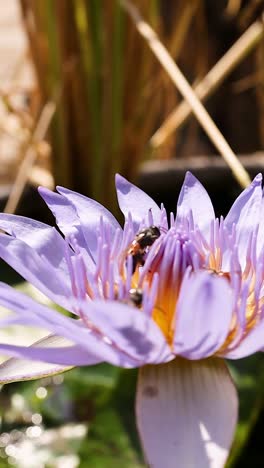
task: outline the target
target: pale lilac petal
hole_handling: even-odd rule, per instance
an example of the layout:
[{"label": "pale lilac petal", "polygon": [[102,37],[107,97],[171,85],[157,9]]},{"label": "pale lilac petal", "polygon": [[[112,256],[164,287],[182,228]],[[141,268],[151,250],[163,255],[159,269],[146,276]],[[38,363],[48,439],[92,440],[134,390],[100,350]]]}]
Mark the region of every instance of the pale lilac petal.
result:
[{"label": "pale lilac petal", "polygon": [[[5,318],[0,321],[0,327],[6,326],[5,327],[16,324],[36,326],[41,328],[45,328],[51,332],[61,335],[81,345],[87,341],[87,334],[83,338],[80,328],[80,322],[64,315],[55,310],[37,302],[28,296],[3,283],[0,283],[0,305],[15,313]],[[87,332],[86,327],[83,327],[85,332]]]},{"label": "pale lilac petal", "polygon": [[257,241],[257,255],[261,254],[264,250],[264,196],[262,196],[261,206],[260,215],[258,232]]},{"label": "pale lilac petal", "polygon": [[97,357],[91,360],[91,356],[86,354],[82,349],[77,346],[72,346],[61,348],[62,349],[52,348],[48,349],[44,348],[37,348],[31,347],[19,346],[8,344],[0,344],[0,353],[6,356],[10,356],[18,358],[35,360],[36,361],[42,361],[46,362],[60,365],[69,367],[76,366],[81,366],[95,364],[100,362]]},{"label": "pale lilac petal", "polygon": [[187,172],[179,196],[177,206],[177,223],[181,224],[184,219],[189,216],[190,212],[192,213],[194,223],[202,232],[207,240],[209,236],[211,223],[215,218],[214,210],[209,195],[201,183],[189,172]]},{"label": "pale lilac petal", "polygon": [[264,350],[264,320],[263,320],[255,326],[241,342],[237,347],[232,350],[223,353],[224,357],[231,359],[238,359],[246,357],[256,352]]},{"label": "pale lilac petal", "polygon": [[42,362],[15,358],[9,358],[0,365],[0,384],[5,384],[14,382],[19,381],[24,381],[38,379],[47,377],[51,377],[62,373],[67,371],[73,368],[73,366],[60,366],[53,364],[46,363]]},{"label": "pale lilac petal", "polygon": [[245,189],[236,200],[232,206],[224,222],[226,228],[231,232],[234,223],[236,226],[236,231],[237,235],[236,240],[238,247],[239,258],[242,268],[244,265],[250,234],[256,230],[260,221],[262,198],[262,175],[258,174],[251,183],[250,186]]},{"label": "pale lilac petal", "polygon": [[60,268],[68,274],[67,267],[65,260],[65,242],[60,234],[55,228],[35,220],[16,215],[4,213],[0,213],[0,228],[17,239],[21,240],[34,249],[39,255],[43,255],[55,268]]},{"label": "pale lilac petal", "polygon": [[191,276],[190,278],[185,278],[180,294],[176,314],[176,329],[174,343],[174,352],[189,359],[200,359],[212,355],[224,342],[228,334],[232,317],[233,306],[232,291],[226,279],[205,272],[201,272]]},{"label": "pale lilac petal", "polygon": [[90,271],[95,269],[93,260],[85,239],[82,228],[81,223],[75,208],[65,197],[57,193],[55,193],[43,187],[39,187],[39,192],[41,196],[53,214],[56,220],[56,222],[59,228],[69,241],[71,243],[73,237],[77,243],[81,253],[86,265]]},{"label": "pale lilac petal", "polygon": [[62,232],[66,237],[73,235],[77,238],[79,245],[85,246],[86,244],[82,233],[80,227],[80,221],[78,217],[75,209],[71,203],[67,199],[61,195],[43,187],[39,187],[38,191],[41,196],[53,214],[56,220],[56,223]]},{"label": "pale lilac petal", "polygon": [[93,355],[79,346],[75,345],[69,345],[69,341],[61,337],[54,336],[54,341],[56,341],[53,346],[49,347],[41,346],[20,346],[0,343],[0,353],[7,356],[45,362],[58,365],[67,366],[78,366],[95,364],[101,361],[96,352],[96,350]]},{"label": "pale lilac petal", "polygon": [[179,358],[167,364],[156,366],[145,366],[140,369],[139,376],[136,405],[137,423],[148,466],[155,468],[187,467],[204,468],[223,468],[231,445],[237,420],[237,408],[238,404],[236,391],[224,361],[215,358],[199,361],[189,361]]},{"label": "pale lilac petal", "polygon": [[[72,369],[72,366],[61,366],[48,363],[23,359],[11,358],[3,362],[0,366],[0,383],[4,384],[16,381],[28,380],[41,378],[50,376],[58,374],[68,370]],[[36,347],[52,347],[58,343],[58,337],[48,336],[43,338],[33,345]]]},{"label": "pale lilac petal", "polygon": [[113,239],[117,229],[120,229],[120,225],[111,213],[107,209],[97,202],[78,193],[62,187],[57,187],[58,192],[72,204],[79,218],[85,240],[88,247],[94,259],[98,258],[97,257],[98,229],[100,225],[101,219],[103,219],[104,225],[108,227],[111,239]]},{"label": "pale lilac petal", "polygon": [[[11,287],[0,284],[0,305],[14,312],[16,314],[7,317],[0,321],[0,327],[6,327],[16,325],[23,325],[36,326],[50,331],[55,335],[59,335],[61,340],[66,339],[83,349],[84,359],[88,359],[89,355],[91,360],[90,365],[100,361],[106,361],[122,367],[138,367],[138,359],[130,355],[128,349],[122,349],[117,346],[113,346],[109,343],[109,339],[103,330],[99,333],[92,332],[88,326],[82,320],[75,320],[45,306],[36,302],[25,295],[12,289]],[[84,304],[90,309],[92,303]],[[18,356],[15,353],[10,355]],[[0,345],[0,353],[1,351],[1,343]]]},{"label": "pale lilac petal", "polygon": [[[86,344],[83,338],[83,329],[80,327],[76,332],[82,336],[76,336],[75,342],[82,342],[81,345],[76,344],[59,348],[54,348],[47,350],[42,347],[37,349],[33,346],[29,347],[23,346],[17,346],[10,344],[0,343],[0,354],[21,359],[29,359],[67,366],[76,366],[93,365],[102,362],[108,362],[113,365],[126,368],[134,368],[139,366],[138,360],[134,356],[130,356],[125,350],[121,350],[110,344],[106,337],[98,337],[91,332],[86,334]],[[34,317],[30,323],[27,316],[26,318],[20,318],[3,321],[3,325],[15,325],[19,324],[32,326],[35,325]],[[57,339],[68,344],[71,340],[63,336],[51,335]],[[65,332],[64,335],[71,335]]]},{"label": "pale lilac petal", "polygon": [[231,229],[233,224],[235,224],[238,226],[238,230],[247,228],[246,224],[249,224],[248,228],[250,229],[254,228],[259,222],[260,209],[261,205],[262,197],[262,175],[258,174],[254,179],[250,185],[240,194],[233,204],[228,214],[225,219],[225,226]]},{"label": "pale lilac petal", "polygon": [[65,308],[68,308],[69,304],[68,298],[72,295],[70,282],[69,279],[62,271],[55,268],[44,258],[39,256],[36,251],[25,243],[11,236],[3,234],[0,234],[0,257],[4,260],[23,277],[51,299],[58,304]]},{"label": "pale lilac petal", "polygon": [[125,304],[119,303],[115,301],[95,301],[91,303],[83,303],[82,308],[93,324],[97,327],[117,345],[119,349],[127,353],[135,359],[139,365],[146,363],[157,363],[169,361],[173,356],[166,342],[164,336],[154,321],[142,312]]},{"label": "pale lilac petal", "polygon": [[155,225],[159,226],[161,221],[161,210],[151,197],[150,197],[143,191],[128,181],[123,177],[117,173],[116,178],[116,187],[119,206],[126,219],[128,218],[128,214],[131,213],[134,226],[136,231],[141,223],[144,219],[147,223],[148,217],[148,213],[150,209],[152,213],[153,219]]}]

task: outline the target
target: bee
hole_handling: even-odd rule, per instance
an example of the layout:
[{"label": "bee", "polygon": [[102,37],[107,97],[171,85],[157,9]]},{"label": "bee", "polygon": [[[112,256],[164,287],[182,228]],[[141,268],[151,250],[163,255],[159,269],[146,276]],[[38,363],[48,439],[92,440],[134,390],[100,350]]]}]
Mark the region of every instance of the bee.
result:
[{"label": "bee", "polygon": [[[229,272],[219,271],[218,271],[214,269],[210,269],[209,272],[214,275],[217,276],[226,278],[229,282],[230,280],[230,274]],[[235,272],[238,273],[239,275],[239,272]]]},{"label": "bee", "polygon": [[133,241],[127,251],[127,256],[131,255],[133,261],[132,268],[133,274],[138,266],[143,266],[145,261],[144,257],[148,250],[153,244],[160,236],[161,232],[159,228],[155,226],[150,226],[138,232],[138,233]]},{"label": "bee", "polygon": [[131,288],[129,291],[129,301],[136,307],[140,308],[142,304],[143,300],[143,292],[141,288]]}]

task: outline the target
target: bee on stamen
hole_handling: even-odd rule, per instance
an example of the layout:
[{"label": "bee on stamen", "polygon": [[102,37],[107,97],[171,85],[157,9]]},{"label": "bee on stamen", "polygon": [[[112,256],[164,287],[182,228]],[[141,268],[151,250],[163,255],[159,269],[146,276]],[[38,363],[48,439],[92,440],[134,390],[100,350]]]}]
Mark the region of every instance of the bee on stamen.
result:
[{"label": "bee on stamen", "polygon": [[142,289],[138,288],[133,288],[129,290],[129,300],[134,306],[139,308],[142,306],[143,298],[143,293]]},{"label": "bee on stamen", "polygon": [[151,226],[140,231],[132,242],[127,251],[126,256],[131,255],[133,261],[132,270],[133,274],[138,266],[143,266],[145,262],[145,255],[149,249],[153,244],[160,236],[161,232],[159,228],[155,226]]}]

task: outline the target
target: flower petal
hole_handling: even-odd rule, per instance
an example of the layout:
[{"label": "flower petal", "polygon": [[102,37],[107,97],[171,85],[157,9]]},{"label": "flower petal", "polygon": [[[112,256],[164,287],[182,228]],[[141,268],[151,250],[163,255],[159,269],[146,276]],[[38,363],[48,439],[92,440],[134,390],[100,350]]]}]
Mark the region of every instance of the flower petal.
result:
[{"label": "flower petal", "polygon": [[245,189],[235,201],[225,219],[224,224],[230,233],[231,232],[234,224],[236,225],[236,233],[237,235],[236,240],[238,247],[239,259],[243,268],[245,261],[249,239],[252,232],[256,230],[260,221],[262,198],[262,175],[258,174],[251,183],[250,186]]},{"label": "flower petal", "polygon": [[264,250],[264,191],[263,193],[261,205],[260,216],[258,233],[257,240],[257,255],[261,254]]},{"label": "flower petal", "polygon": [[[134,357],[129,355],[129,350],[124,350],[124,352],[116,346],[112,346],[109,342],[109,338],[100,331],[95,333],[89,328],[90,324],[64,316],[58,312],[36,302],[22,293],[14,290],[10,287],[0,283],[0,305],[16,313],[3,319],[0,323],[0,327],[6,327],[14,325],[25,325],[36,326],[49,331],[57,336],[57,340],[69,340],[82,350],[86,364],[94,364],[101,361],[106,361],[121,367],[138,367],[138,360]],[[9,354],[15,356],[22,350],[6,348],[6,351],[10,350]],[[43,362],[48,359],[43,351]],[[86,302],[86,307],[91,308],[92,302],[89,307]],[[78,302],[75,307],[81,307]],[[0,342],[0,352],[2,346]],[[32,353],[32,359],[35,359]]]},{"label": "flower petal", "polygon": [[78,193],[67,189],[63,187],[57,187],[58,192],[70,202],[74,207],[79,218],[85,240],[88,247],[94,259],[96,259],[97,255],[98,229],[102,218],[105,226],[109,228],[111,238],[113,238],[117,229],[121,229],[119,224],[112,214],[107,209],[97,202]]},{"label": "flower petal", "polygon": [[78,246],[85,261],[87,267],[91,270],[95,269],[93,259],[85,240],[82,229],[81,223],[79,218],[73,205],[63,196],[57,193],[51,191],[43,187],[39,187],[39,192],[41,196],[55,217],[57,225],[61,231],[66,237],[70,243],[72,236],[77,242]]},{"label": "flower petal", "polygon": [[67,272],[67,269],[65,259],[65,242],[60,234],[55,228],[35,220],[16,215],[5,213],[0,213],[0,228],[17,239],[21,240],[34,249],[39,255],[43,255],[55,268],[60,268]]},{"label": "flower petal", "polygon": [[201,183],[194,177],[192,173],[187,172],[179,196],[177,206],[177,222],[181,224],[185,217],[188,217],[191,211],[194,220],[194,224],[197,225],[207,240],[209,235],[211,222],[215,219],[215,213],[209,195]]},{"label": "flower petal", "polygon": [[199,361],[189,361],[179,358],[169,363],[157,366],[147,366],[140,368],[136,404],[137,422],[142,443],[148,464],[153,468],[189,467],[202,468],[222,468],[225,463],[232,440],[237,419],[237,394],[224,361],[216,358]]},{"label": "flower petal", "polygon": [[224,342],[228,334],[231,322],[233,306],[232,293],[231,289],[226,279],[214,275],[206,272],[202,272],[185,278],[180,293],[176,314],[176,328],[174,344],[174,352],[189,359],[200,359],[212,355]]},{"label": "flower petal", "polygon": [[99,328],[102,333],[115,343],[115,345],[137,361],[137,366],[147,363],[154,363],[165,362],[173,357],[169,347],[166,342],[164,336],[154,321],[146,315],[133,307],[113,301],[95,301],[87,304],[85,301],[81,307],[95,327]]},{"label": "flower petal", "polygon": [[73,235],[77,240],[79,245],[84,247],[86,244],[82,232],[80,228],[80,221],[77,215],[76,211],[74,207],[66,198],[59,194],[51,191],[43,187],[39,187],[38,191],[41,196],[55,217],[57,225],[65,236]]},{"label": "flower petal", "polygon": [[96,353],[92,354],[86,351],[82,348],[80,346],[69,344],[69,340],[58,336],[49,336],[49,342],[48,346],[42,343],[38,342],[36,347],[35,344],[28,346],[20,346],[0,343],[0,353],[9,356],[24,359],[29,359],[35,361],[39,361],[46,362],[50,364],[56,364],[69,367],[94,364],[100,362],[101,360]]},{"label": "flower petal", "polygon": [[35,361],[27,360],[25,359],[9,358],[0,365],[0,384],[5,384],[14,382],[19,381],[24,381],[38,379],[53,376],[69,370],[73,368],[73,366],[60,366],[52,364]]},{"label": "flower petal", "polygon": [[[44,328],[52,332],[63,336],[75,342],[76,334],[80,337],[79,322],[58,312],[57,311],[37,302],[28,296],[5,284],[0,282],[0,305],[15,313],[6,317],[0,321],[0,328],[16,324],[36,326],[42,328]],[[77,344],[83,344],[79,340]],[[87,341],[87,335],[85,339]]]},{"label": "flower petal", "polygon": [[71,287],[68,277],[59,270],[55,268],[44,258],[39,256],[36,251],[25,243],[11,236],[3,234],[0,234],[0,257],[5,261],[28,281],[55,302],[68,310],[69,303],[68,299],[71,295]]},{"label": "flower petal", "polygon": [[128,214],[131,213],[135,230],[138,230],[139,224],[145,219],[147,222],[148,213],[150,209],[152,212],[153,220],[155,225],[159,226],[161,219],[161,211],[157,204],[143,191],[137,187],[126,180],[125,178],[118,174],[116,174],[116,187],[119,206],[124,215],[127,220]]},{"label": "flower petal", "polygon": [[256,352],[264,350],[264,320],[263,320],[255,326],[242,340],[238,346],[231,350],[223,353],[224,357],[230,359],[240,359],[250,355]]},{"label": "flower petal", "polygon": [[[68,370],[72,369],[72,366],[60,366],[44,362],[35,361],[23,359],[11,358],[3,362],[0,366],[0,384],[4,384],[16,381],[28,380],[41,378],[50,376],[58,374]],[[53,336],[48,336],[38,341],[34,346],[37,347],[39,346],[44,347],[52,347],[57,339]]]}]

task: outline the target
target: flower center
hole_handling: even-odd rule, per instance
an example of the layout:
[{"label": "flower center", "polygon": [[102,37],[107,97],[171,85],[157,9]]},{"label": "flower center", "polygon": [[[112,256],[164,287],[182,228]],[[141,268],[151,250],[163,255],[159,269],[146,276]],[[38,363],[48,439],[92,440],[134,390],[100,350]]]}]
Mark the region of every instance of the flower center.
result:
[{"label": "flower center", "polygon": [[156,228],[151,220],[148,227],[140,230],[135,236],[131,217],[126,223],[123,231],[117,230],[111,243],[109,233],[102,221],[98,236],[98,241],[96,262],[87,264],[74,239],[71,243],[73,248],[66,249],[66,257],[74,296],[83,300],[92,300],[101,299],[122,302],[141,310],[155,321],[163,333],[168,343],[171,345],[176,332],[177,322],[176,312],[178,300],[184,275],[204,269],[212,274],[224,277],[230,284],[234,300],[233,317],[229,333],[223,346],[219,351],[233,348],[254,327],[264,310],[263,288],[264,280],[263,260],[256,262],[256,242],[253,236],[249,241],[244,269],[242,269],[238,253],[238,246],[235,229],[233,229],[231,238],[224,228],[222,220],[215,220],[212,225],[210,241],[206,241],[201,233],[191,221],[186,220],[183,226],[171,219],[171,227],[167,230],[164,225]]},{"label": "flower center", "polygon": [[166,233],[162,233],[159,238],[155,241],[146,253],[143,266],[138,264],[132,276],[132,281],[135,287],[147,292],[154,285],[155,298],[151,315],[161,329],[169,343],[172,341],[175,325],[175,312],[180,288],[184,273],[188,269],[195,270],[202,267],[203,263],[202,247],[194,240],[190,234],[183,229],[172,227]]}]

